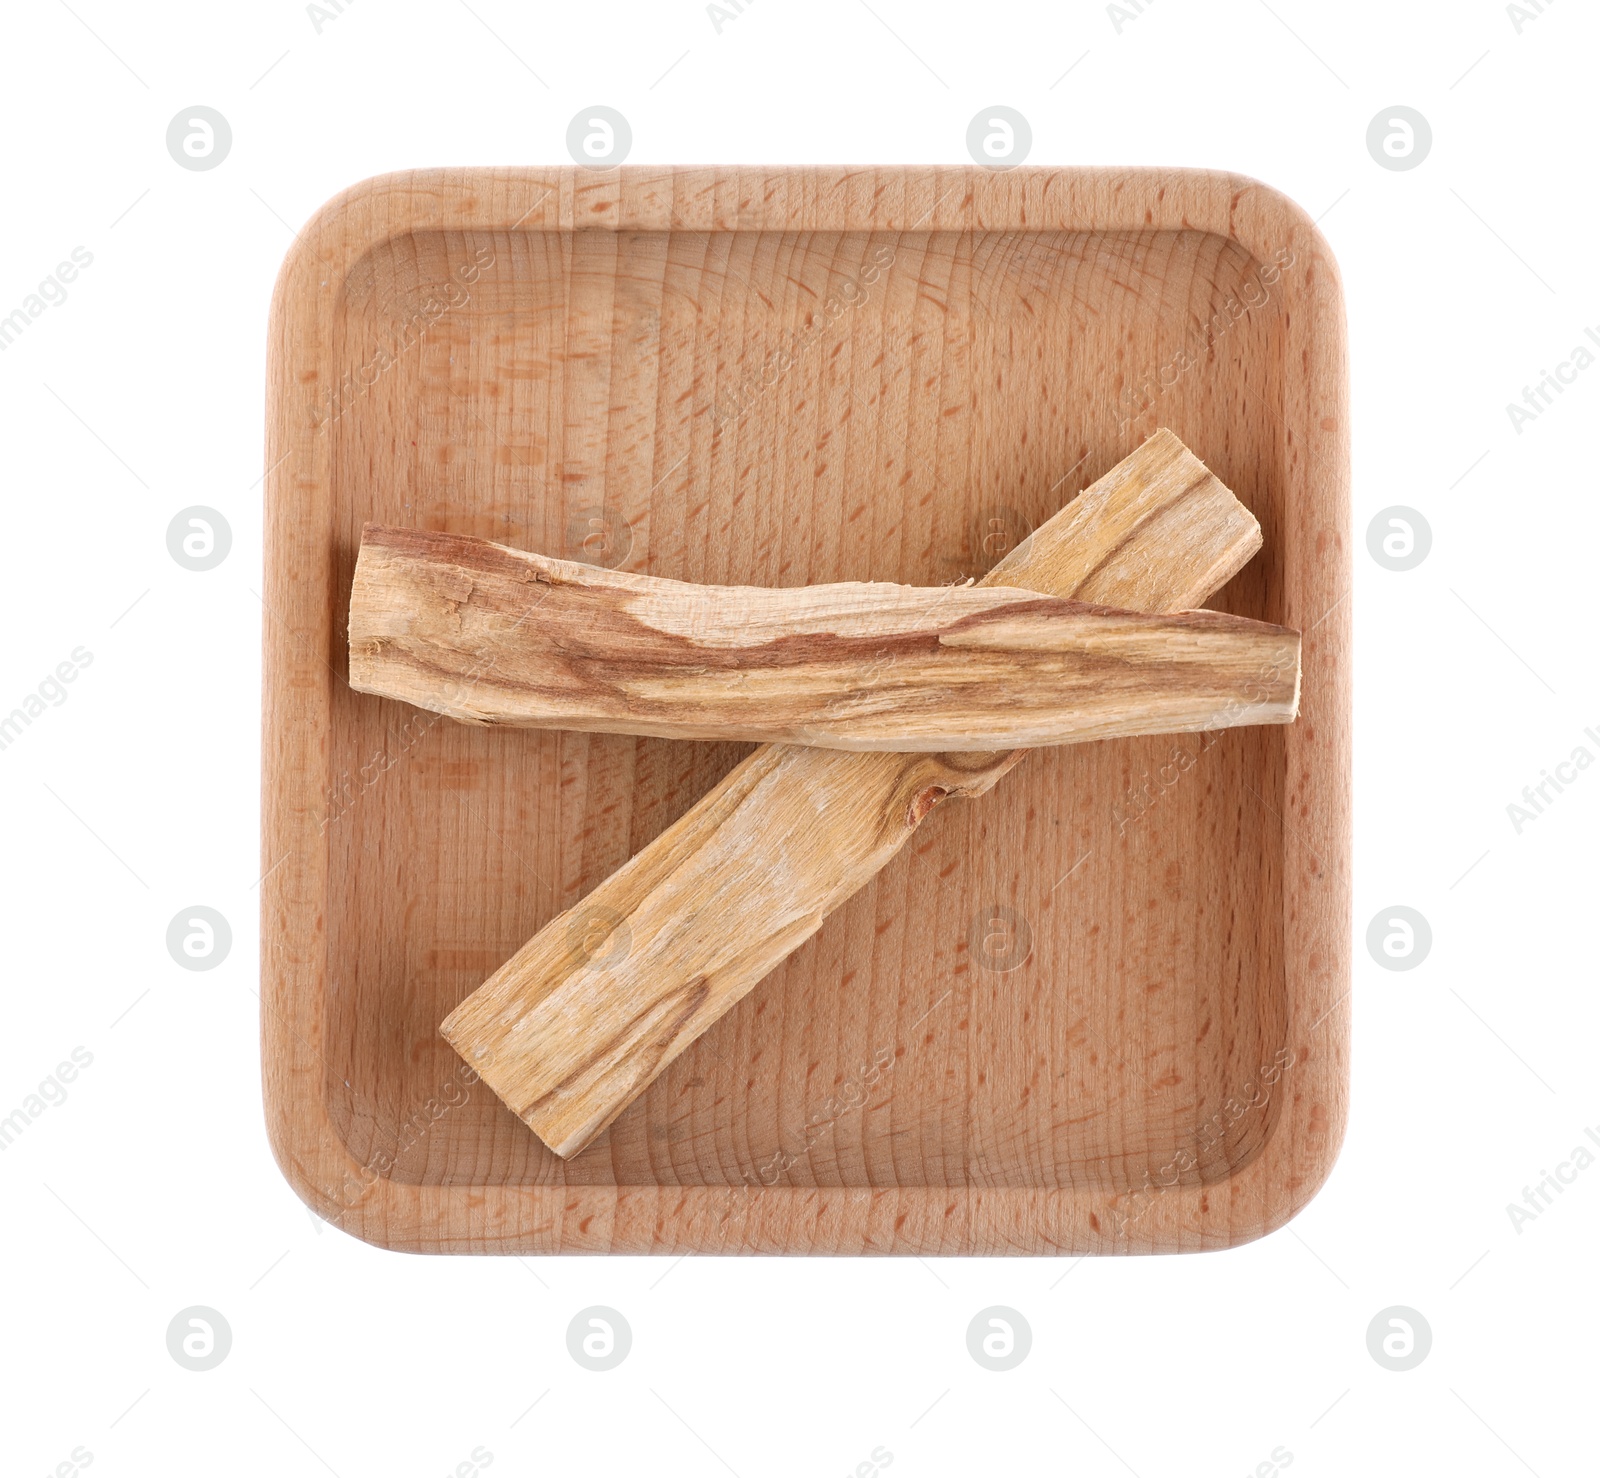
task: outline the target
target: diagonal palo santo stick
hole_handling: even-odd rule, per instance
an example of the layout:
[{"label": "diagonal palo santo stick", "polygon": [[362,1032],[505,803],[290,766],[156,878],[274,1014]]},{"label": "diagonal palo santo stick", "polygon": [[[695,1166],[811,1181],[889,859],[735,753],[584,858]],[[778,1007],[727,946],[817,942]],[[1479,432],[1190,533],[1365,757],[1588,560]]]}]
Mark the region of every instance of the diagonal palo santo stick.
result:
[{"label": "diagonal palo santo stick", "polygon": [[[949,796],[981,796],[1028,751],[933,755],[844,752],[770,744],[754,752],[694,807],[573,908],[556,917],[445,1019],[440,1032],[501,1099],[559,1156],[576,1155],[687,1046],[820,927],[827,916],[888,862],[934,806]],[[1090,487],[997,565],[983,581],[1084,601],[1160,612],[1196,607],[1232,578],[1261,545],[1257,521],[1176,437],[1163,429]]]},{"label": "diagonal palo santo stick", "polygon": [[367,525],[351,590],[350,686],[469,722],[701,739],[794,743],[856,751],[958,752],[1293,721],[1298,691],[1298,634],[1281,627],[1205,610],[1162,615],[1120,611],[999,585],[931,590],[889,583],[842,583],[789,588],[715,587],[598,569],[459,535]]}]

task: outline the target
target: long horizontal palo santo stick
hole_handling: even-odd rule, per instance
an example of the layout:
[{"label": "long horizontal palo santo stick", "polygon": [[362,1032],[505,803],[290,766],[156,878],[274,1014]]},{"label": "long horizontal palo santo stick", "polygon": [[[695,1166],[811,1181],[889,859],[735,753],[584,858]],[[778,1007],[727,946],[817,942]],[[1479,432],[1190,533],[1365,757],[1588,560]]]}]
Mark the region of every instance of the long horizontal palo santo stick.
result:
[{"label": "long horizontal palo santo stick", "polygon": [[[862,754],[772,744],[756,750],[689,811],[578,904],[554,919],[445,1019],[440,1031],[499,1097],[559,1156],[577,1154],[694,1039],[821,926],[823,920],[892,857],[933,807],[948,796],[980,796],[1028,751],[956,755]],[[1010,553],[984,580],[1059,596],[1150,611],[1196,607],[1231,578],[1261,546],[1257,521],[1171,432],[1159,431]]]},{"label": "long horizontal palo santo stick", "polygon": [[1298,634],[1281,627],[1212,612],[1157,615],[1109,609],[1007,586],[926,589],[887,583],[843,583],[790,588],[714,587],[598,569],[459,535],[367,525],[356,565],[349,620],[351,686],[465,721],[679,738],[785,742],[848,750],[975,751],[1293,720],[1298,690]]}]

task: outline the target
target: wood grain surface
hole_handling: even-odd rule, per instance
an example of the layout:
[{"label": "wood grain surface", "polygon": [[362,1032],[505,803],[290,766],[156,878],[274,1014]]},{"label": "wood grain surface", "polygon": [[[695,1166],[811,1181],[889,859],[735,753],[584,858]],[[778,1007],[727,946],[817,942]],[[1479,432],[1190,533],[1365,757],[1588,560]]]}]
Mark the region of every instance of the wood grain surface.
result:
[{"label": "wood grain surface", "polygon": [[1141,613],[1046,597],[997,583],[927,588],[880,582],[852,582],[790,588],[707,586],[613,571],[451,534],[370,526],[364,531],[352,589],[349,625],[351,687],[464,721],[684,739],[787,742],[854,751],[976,751],[1293,721],[1298,694],[1298,635],[1281,627],[1215,612]]},{"label": "wood grain surface", "polygon": [[[551,922],[445,1020],[440,1031],[479,1077],[559,1156],[577,1155],[686,1048],[821,927],[826,918],[882,868],[942,801],[985,794],[1023,757],[1023,751],[949,755],[878,754],[841,756],[789,746],[765,746],[749,757],[677,822],[570,910]],[[1158,610],[1186,608],[1212,596],[1261,546],[1256,520],[1170,432],[1159,431],[1001,560],[982,582],[1093,602],[1133,600]]]},{"label": "wood grain surface", "polygon": [[[351,1233],[394,1248],[449,1252],[1122,1253],[1234,1246],[1284,1223],[1326,1178],[1345,1124],[1349,1028],[1349,571],[1346,364],[1338,271],[1307,217],[1273,190],[1237,175],[1184,170],[437,169],[359,184],[304,225],[281,273],[271,321],[265,509],[262,921],[263,1078],[270,1142],[306,1202]],[[486,976],[685,814],[745,757],[745,746],[457,724],[348,689],[344,634],[360,533],[367,522],[469,535],[623,571],[712,585],[790,586],[871,579],[928,587],[977,575],[1161,426],[1171,427],[1259,519],[1265,545],[1213,605],[1302,631],[1301,715],[1292,725],[1043,748],[980,804],[939,806],[896,856],[571,1162],[555,1156],[461,1063],[436,1028]]]}]

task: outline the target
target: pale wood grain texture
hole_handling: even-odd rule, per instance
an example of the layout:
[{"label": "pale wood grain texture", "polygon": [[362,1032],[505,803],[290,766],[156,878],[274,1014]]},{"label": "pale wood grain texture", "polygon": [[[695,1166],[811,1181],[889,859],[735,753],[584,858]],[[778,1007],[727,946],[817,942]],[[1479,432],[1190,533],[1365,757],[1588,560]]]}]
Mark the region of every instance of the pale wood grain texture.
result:
[{"label": "pale wood grain texture", "polygon": [[783,742],[854,751],[940,752],[1045,745],[1292,721],[1298,694],[1298,635],[1279,626],[1215,612],[1141,613],[1052,598],[987,580],[983,586],[915,587],[885,582],[854,582],[787,588],[708,586],[613,571],[448,533],[367,527],[351,587],[350,686],[464,721],[684,739]]},{"label": "pale wood grain texture", "polygon": [[[765,746],[749,757],[677,822],[569,911],[553,920],[444,1021],[440,1031],[475,1072],[559,1156],[578,1154],[681,1053],[809,937],[900,850],[940,802],[987,793],[1023,752],[837,755],[787,746]],[[982,582],[1090,602],[1137,600],[1157,610],[1186,608],[1212,596],[1261,547],[1260,527],[1226,488],[1168,432],[1159,431],[1001,560]]]},{"label": "pale wood grain texture", "polygon": [[[1345,1124],[1349,1015],[1349,566],[1345,349],[1337,270],[1309,220],[1278,193],[1239,176],[1173,170],[430,170],[358,185],[304,226],[282,272],[271,322],[265,530],[262,1063],[270,1142],[299,1194],[350,1232],[391,1247],[462,1252],[1129,1252],[1233,1246],[1283,1223],[1326,1177]],[[777,586],[872,578],[926,586],[985,572],[1016,538],[1163,425],[1173,428],[1261,521],[1265,547],[1215,604],[1302,631],[1303,701],[1294,725],[1044,749],[979,805],[939,807],[892,862],[654,1083],[585,1155],[563,1163],[462,1068],[436,1024],[517,948],[656,837],[739,762],[742,747],[463,726],[348,691],[343,647],[351,574],[365,522],[447,530],[696,583]],[[1025,923],[1032,950],[1016,967],[997,932]]]}]

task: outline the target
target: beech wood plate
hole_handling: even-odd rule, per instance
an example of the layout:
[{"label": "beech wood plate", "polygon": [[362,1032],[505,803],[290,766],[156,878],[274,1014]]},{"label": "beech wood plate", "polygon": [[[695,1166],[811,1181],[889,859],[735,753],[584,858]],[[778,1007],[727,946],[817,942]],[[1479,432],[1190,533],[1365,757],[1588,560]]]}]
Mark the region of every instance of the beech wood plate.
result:
[{"label": "beech wood plate", "polygon": [[[449,1252],[1096,1253],[1198,1250],[1247,1242],[1294,1216],[1328,1174],[1344,1130],[1348,1069],[1350,723],[1347,372],[1338,270],[1307,216],[1277,192],[1238,176],[1203,171],[907,169],[447,169],[382,177],[340,195],[305,228],[283,267],[272,308],[267,429],[263,851],[263,1060],[268,1129],[282,1170],[310,1207],[357,1236],[396,1249]],[[896,859],[570,1163],[551,1155],[438,1037],[442,1018],[535,932],[666,827],[749,751],[747,746],[470,727],[348,689],[344,630],[363,523],[445,530],[649,574],[707,583],[786,585],[868,579],[932,585],[975,575],[1160,426],[1171,428],[1258,516],[1265,548],[1213,605],[1304,631],[1301,718],[1291,726],[1042,749],[986,797],[938,807]]]}]

